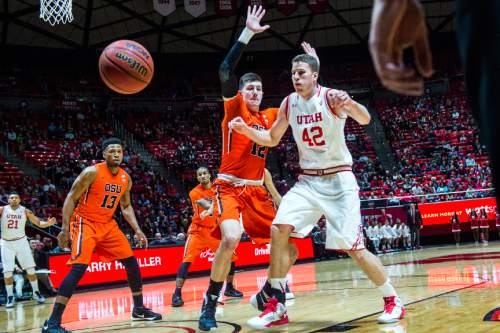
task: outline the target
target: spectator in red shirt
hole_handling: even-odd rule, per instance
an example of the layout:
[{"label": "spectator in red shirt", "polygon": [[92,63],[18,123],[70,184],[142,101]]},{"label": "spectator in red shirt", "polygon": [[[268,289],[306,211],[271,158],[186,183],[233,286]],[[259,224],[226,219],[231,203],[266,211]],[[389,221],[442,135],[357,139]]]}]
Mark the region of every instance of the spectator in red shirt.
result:
[{"label": "spectator in red shirt", "polygon": [[385,209],[381,209],[381,214],[378,218],[378,221],[381,226],[386,224],[388,220],[390,222],[392,226],[392,215],[390,214],[386,214],[386,213]]}]

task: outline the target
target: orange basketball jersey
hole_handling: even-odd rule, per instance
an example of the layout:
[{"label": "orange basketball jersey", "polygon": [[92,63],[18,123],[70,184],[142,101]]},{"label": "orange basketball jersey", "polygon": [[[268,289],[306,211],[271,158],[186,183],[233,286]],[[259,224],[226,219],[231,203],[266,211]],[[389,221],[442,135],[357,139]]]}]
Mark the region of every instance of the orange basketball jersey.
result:
[{"label": "orange basketball jersey", "polygon": [[270,108],[257,112],[252,112],[247,109],[240,91],[236,96],[228,100],[224,101],[225,116],[222,122],[223,142],[221,165],[219,171],[222,174],[228,174],[242,179],[253,180],[259,180],[263,179],[265,165],[265,161],[268,151],[267,147],[258,145],[243,135],[232,131],[228,126],[230,121],[239,116],[249,125],[260,130],[265,130],[271,128],[272,124],[276,120],[279,109],[275,108]]},{"label": "orange basketball jersey", "polygon": [[125,192],[129,184],[129,176],[122,168],[118,168],[119,172],[115,175],[112,174],[104,162],[95,165],[97,172],[95,180],[80,199],[74,213],[89,221],[103,223],[108,223],[113,221],[113,215],[119,203],[122,196]]},{"label": "orange basketball jersey", "polygon": [[192,222],[189,231],[190,233],[202,230],[211,229],[215,227],[215,218],[212,216],[207,216],[202,221],[200,214],[204,209],[197,204],[197,200],[204,199],[209,201],[213,201],[214,193],[212,189],[206,189],[201,185],[197,185],[189,194],[189,196],[192,204],[193,210]]}]

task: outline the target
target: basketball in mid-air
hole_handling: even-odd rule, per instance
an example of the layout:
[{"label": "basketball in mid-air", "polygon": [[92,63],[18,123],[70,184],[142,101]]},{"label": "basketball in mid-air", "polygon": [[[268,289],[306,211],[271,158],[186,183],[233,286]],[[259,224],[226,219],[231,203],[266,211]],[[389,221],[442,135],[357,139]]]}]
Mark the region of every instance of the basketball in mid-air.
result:
[{"label": "basketball in mid-air", "polygon": [[153,60],[148,50],[139,43],[129,40],[119,40],[108,45],[101,54],[99,60],[99,71],[102,79],[108,87],[116,92],[123,94],[133,94],[141,91],[151,82],[154,72],[154,65]]}]

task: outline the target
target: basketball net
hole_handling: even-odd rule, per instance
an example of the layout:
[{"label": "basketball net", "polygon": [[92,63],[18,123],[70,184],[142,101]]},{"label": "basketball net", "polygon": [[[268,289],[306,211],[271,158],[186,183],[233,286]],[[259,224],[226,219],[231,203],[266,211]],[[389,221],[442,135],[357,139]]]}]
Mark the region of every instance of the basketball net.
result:
[{"label": "basketball net", "polygon": [[60,23],[65,24],[73,21],[72,6],[72,0],[40,0],[40,18],[45,21],[49,23],[53,26]]}]

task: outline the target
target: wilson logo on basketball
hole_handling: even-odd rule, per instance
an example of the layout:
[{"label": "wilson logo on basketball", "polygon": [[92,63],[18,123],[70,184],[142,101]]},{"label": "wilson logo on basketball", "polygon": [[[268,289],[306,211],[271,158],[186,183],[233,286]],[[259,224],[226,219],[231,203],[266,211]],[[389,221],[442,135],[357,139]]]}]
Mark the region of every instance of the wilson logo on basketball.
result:
[{"label": "wilson logo on basketball", "polygon": [[142,66],[139,62],[132,58],[122,53],[118,52],[115,55],[117,59],[128,63],[129,67],[133,69],[142,76],[144,77],[146,76],[148,72],[146,67]]},{"label": "wilson logo on basketball", "polygon": [[150,57],[150,55],[141,48],[136,45],[135,45],[131,43],[127,43],[126,46],[126,47],[135,51],[141,54],[144,58],[148,60]]}]

